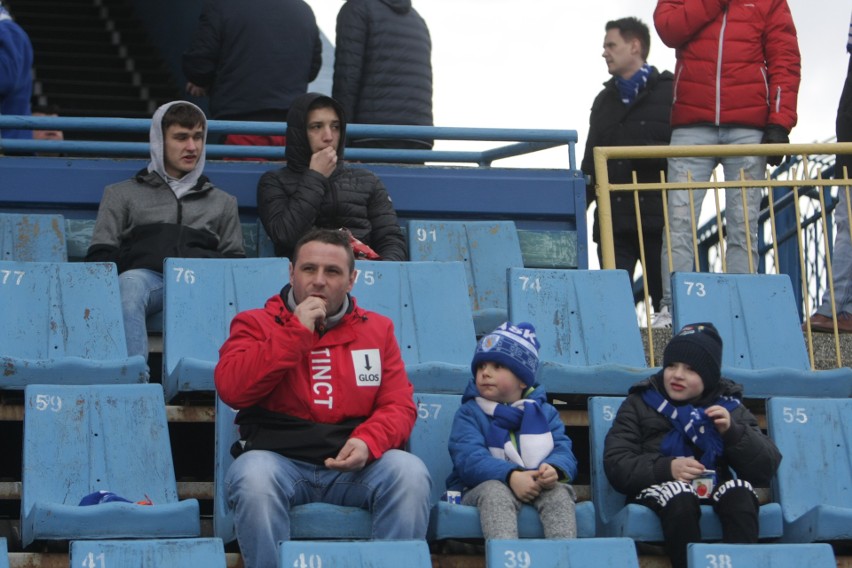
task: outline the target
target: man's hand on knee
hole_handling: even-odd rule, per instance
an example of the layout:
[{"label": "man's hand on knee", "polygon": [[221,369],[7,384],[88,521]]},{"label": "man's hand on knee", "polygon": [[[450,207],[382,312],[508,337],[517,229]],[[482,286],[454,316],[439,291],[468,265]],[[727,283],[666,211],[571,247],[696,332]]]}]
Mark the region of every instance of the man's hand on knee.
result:
[{"label": "man's hand on knee", "polygon": [[370,453],[366,443],[362,440],[358,438],[349,438],[335,458],[327,458],[324,463],[327,468],[340,471],[358,471],[364,468],[370,458]]}]

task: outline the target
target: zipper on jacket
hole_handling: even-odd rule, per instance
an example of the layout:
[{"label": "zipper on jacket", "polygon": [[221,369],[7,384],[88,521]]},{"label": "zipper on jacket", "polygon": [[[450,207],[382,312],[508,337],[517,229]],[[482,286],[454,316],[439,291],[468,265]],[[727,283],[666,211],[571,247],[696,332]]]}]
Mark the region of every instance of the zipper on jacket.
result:
[{"label": "zipper on jacket", "polygon": [[720,126],[721,104],[721,75],[722,69],[723,47],[726,26],[727,18],[727,7],[724,12],[720,30],[718,50],[717,57],[715,102],[716,106],[715,111],[715,125]]},{"label": "zipper on jacket", "polygon": [[776,92],[775,110],[776,114],[780,113],[781,95],[781,88],[782,87],[778,86]]}]

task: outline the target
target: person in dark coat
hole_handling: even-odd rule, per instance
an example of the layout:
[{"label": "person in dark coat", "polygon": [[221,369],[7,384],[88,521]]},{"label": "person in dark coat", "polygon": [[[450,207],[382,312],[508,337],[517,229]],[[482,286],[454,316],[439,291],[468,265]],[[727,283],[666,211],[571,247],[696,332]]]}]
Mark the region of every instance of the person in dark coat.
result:
[{"label": "person in dark coat", "polygon": [[[332,96],[340,102],[349,121],[356,124],[433,125],[432,94],[431,37],[425,21],[412,6],[411,0],[347,0],[338,13]],[[396,148],[430,149],[432,140],[405,140],[359,139],[350,141],[349,146]]]},{"label": "person in dark coat", "polygon": [[384,260],[406,260],[406,246],[391,199],[380,179],[369,170],[349,167],[343,163],[346,116],[340,104],[333,98],[317,93],[308,93],[296,99],[291,107],[286,133],[286,167],[267,172],[260,178],[257,193],[258,213],[265,230],[273,242],[276,256],[290,257],[296,242],[313,228],[345,229]]},{"label": "person in dark coat", "polygon": [[[254,0],[250,2],[236,2],[228,0],[205,0],[197,29],[187,50],[183,55],[182,68],[188,80],[186,91],[193,96],[210,96],[210,117],[221,120],[285,122],[289,108],[294,100],[307,92],[308,84],[317,77],[322,63],[322,47],[319,31],[313,11],[303,0]],[[282,137],[230,134],[224,143],[246,145],[285,145]]]},{"label": "person in dark coat", "polygon": [[[646,62],[651,44],[648,26],[633,16],[607,22],[603,55],[612,78],[606,82],[592,105],[589,130],[581,169],[591,179],[587,189],[587,206],[596,200],[593,149],[598,146],[627,146],[668,145],[671,137],[670,117],[674,76],[668,71],[661,72]],[[655,310],[659,308],[662,291],[660,260],[664,221],[661,195],[659,191],[641,191],[639,197],[648,291]],[[640,253],[633,192],[612,192],[611,197],[614,248],[616,268],[626,270],[632,279]],[[660,182],[660,171],[666,171],[666,159],[629,160],[620,159],[608,161],[609,183],[633,183],[632,172],[636,171],[638,183]],[[593,229],[593,240],[600,245],[600,224],[596,211]],[[597,254],[602,263],[601,247]]]},{"label": "person in dark coat", "polygon": [[626,495],[628,500],[650,507],[660,517],[667,551],[674,568],[686,568],[687,543],[700,541],[700,503],[712,504],[721,521],[723,541],[727,543],[755,543],[758,539],[759,502],[752,485],[767,486],[780,464],[781,456],[773,441],[761,431],[755,418],[742,403],[742,386],[721,377],[722,341],[715,327],[708,322],[685,325],[664,350],[663,370],[632,387],[617,414],[605,441],[603,464],[606,476],[614,489]]}]

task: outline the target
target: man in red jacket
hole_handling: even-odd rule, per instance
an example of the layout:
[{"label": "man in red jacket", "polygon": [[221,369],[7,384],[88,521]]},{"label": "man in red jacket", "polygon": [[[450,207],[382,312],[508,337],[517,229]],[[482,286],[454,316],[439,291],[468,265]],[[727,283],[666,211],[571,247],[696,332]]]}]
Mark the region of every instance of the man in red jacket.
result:
[{"label": "man in red jacket", "polygon": [[[671,145],[789,143],[788,134],[797,122],[796,108],[801,66],[795,26],[786,0],[658,0],[654,15],[655,26],[663,42],[676,50],[676,62]],[[725,215],[727,228],[726,270],[732,273],[749,273],[749,255],[757,266],[757,225],[760,193],[753,189],[746,191],[751,247],[747,246],[743,201],[739,190],[726,191]],[[747,157],[673,158],[668,160],[668,182],[707,181],[718,164],[722,164],[726,180],[740,179],[741,171],[746,179],[765,179],[767,163],[778,166],[783,156]],[[673,271],[693,271],[692,227],[688,191],[669,191],[668,211]],[[665,231],[662,254],[663,297],[660,311],[655,318],[653,327],[671,327],[671,288]],[[696,220],[706,190],[694,190]]]},{"label": "man in red jacket", "polygon": [[227,474],[228,499],[235,511],[235,526],[245,567],[276,566],[277,542],[290,539],[289,508],[314,501],[370,509],[374,539],[425,539],[430,503],[431,480],[422,460],[400,449],[409,437],[416,418],[416,406],[390,319],[358,307],[350,292],[355,281],[354,256],[344,231],[316,230],[305,235],[295,246],[290,268],[290,283],[263,308],[242,312],[235,317],[215,371],[216,390],[223,401],[238,410],[241,439],[231,450],[237,457]]}]

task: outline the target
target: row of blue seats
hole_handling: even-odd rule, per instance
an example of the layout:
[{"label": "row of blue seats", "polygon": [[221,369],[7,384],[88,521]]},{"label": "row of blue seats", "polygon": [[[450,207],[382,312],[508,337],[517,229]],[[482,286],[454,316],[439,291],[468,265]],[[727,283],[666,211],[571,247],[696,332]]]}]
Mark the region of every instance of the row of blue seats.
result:
[{"label": "row of blue seats", "polygon": [[[200,533],[198,502],[193,499],[178,501],[163,395],[159,384],[78,386],[28,385],[25,394],[21,518],[21,533],[24,547],[38,539],[61,539],[198,537]],[[852,422],[846,420],[852,411],[852,399],[772,397],[765,404],[768,430],[784,457],[773,484],[773,500],[760,508],[761,537],[792,542],[834,541],[852,538]],[[431,540],[483,538],[477,508],[441,501],[452,465],[446,445],[454,414],[461,404],[461,395],[415,393],[418,415],[408,448],[428,466],[432,479],[432,511],[427,537]],[[602,470],[603,441],[622,399],[618,397],[589,398],[591,499],[576,505],[579,537],[627,537],[640,541],[659,541],[663,537],[658,519],[649,509],[630,504],[610,486]],[[370,514],[364,510],[321,504],[297,505],[291,512],[292,536],[298,539],[367,539],[371,534]],[[233,520],[225,495],[224,478],[232,459],[229,449],[238,436],[233,411],[219,400],[216,407],[214,486],[214,535],[227,543],[235,540]],[[115,502],[79,507],[80,498],[100,490],[111,491],[133,502],[148,498],[154,506]],[[540,538],[544,535],[535,509],[525,505],[520,513],[521,538]],[[718,519],[709,507],[703,508],[702,533],[708,540],[722,537]]]},{"label": "row of blue seats", "polygon": [[[216,538],[202,539],[122,540],[72,541],[70,545],[70,566],[124,568],[161,568],[165,566],[180,566],[190,568],[226,568],[226,558],[222,541]],[[494,540],[486,543],[485,568],[560,568],[566,566],[594,566],[598,568],[640,568],[633,541],[625,538],[596,538],[571,541],[537,540]],[[360,568],[367,565],[376,568],[432,568],[428,546],[422,541],[378,541],[366,542],[291,541],[279,543],[278,568]],[[688,548],[688,566],[692,568],[748,566],[752,568],[834,568],[836,564],[831,545],[822,544],[730,545],[695,543]],[[0,568],[9,568],[5,551],[5,540],[0,539]]]},{"label": "row of blue seats", "polygon": [[[508,267],[524,267],[520,241],[513,221],[439,221],[413,220],[408,223],[409,258],[414,261],[460,261],[464,262],[476,330],[479,334],[489,331],[507,319],[507,298],[504,274]],[[64,217],[58,214],[0,214],[0,260],[59,262],[68,261]],[[257,257],[274,257],[274,247],[259,221],[255,227]]]},{"label": "row of blue seats", "polygon": [[[0,353],[6,369],[0,388],[17,388],[36,383],[80,384],[146,382],[149,370],[142,357],[127,357],[115,266],[108,263],[49,263],[0,261],[0,307],[7,321],[0,331]],[[624,271],[508,268],[503,274],[508,300],[507,319],[535,323],[541,345],[541,381],[551,394],[625,394],[631,385],[658,370],[647,366],[628,276]],[[674,326],[697,321],[713,321],[724,340],[723,375],[743,384],[747,397],[812,396],[849,397],[852,393],[852,368],[812,371],[798,321],[791,282],[786,275],[741,275],[678,273],[673,276]],[[360,305],[391,317],[409,376],[417,391],[461,393],[470,376],[469,363],[476,339],[464,262],[393,262],[359,261],[353,293]],[[180,392],[213,391],[213,370],[233,316],[240,311],[260,307],[288,281],[289,260],[282,258],[255,259],[167,259],[164,267],[163,384],[168,402]]]}]

